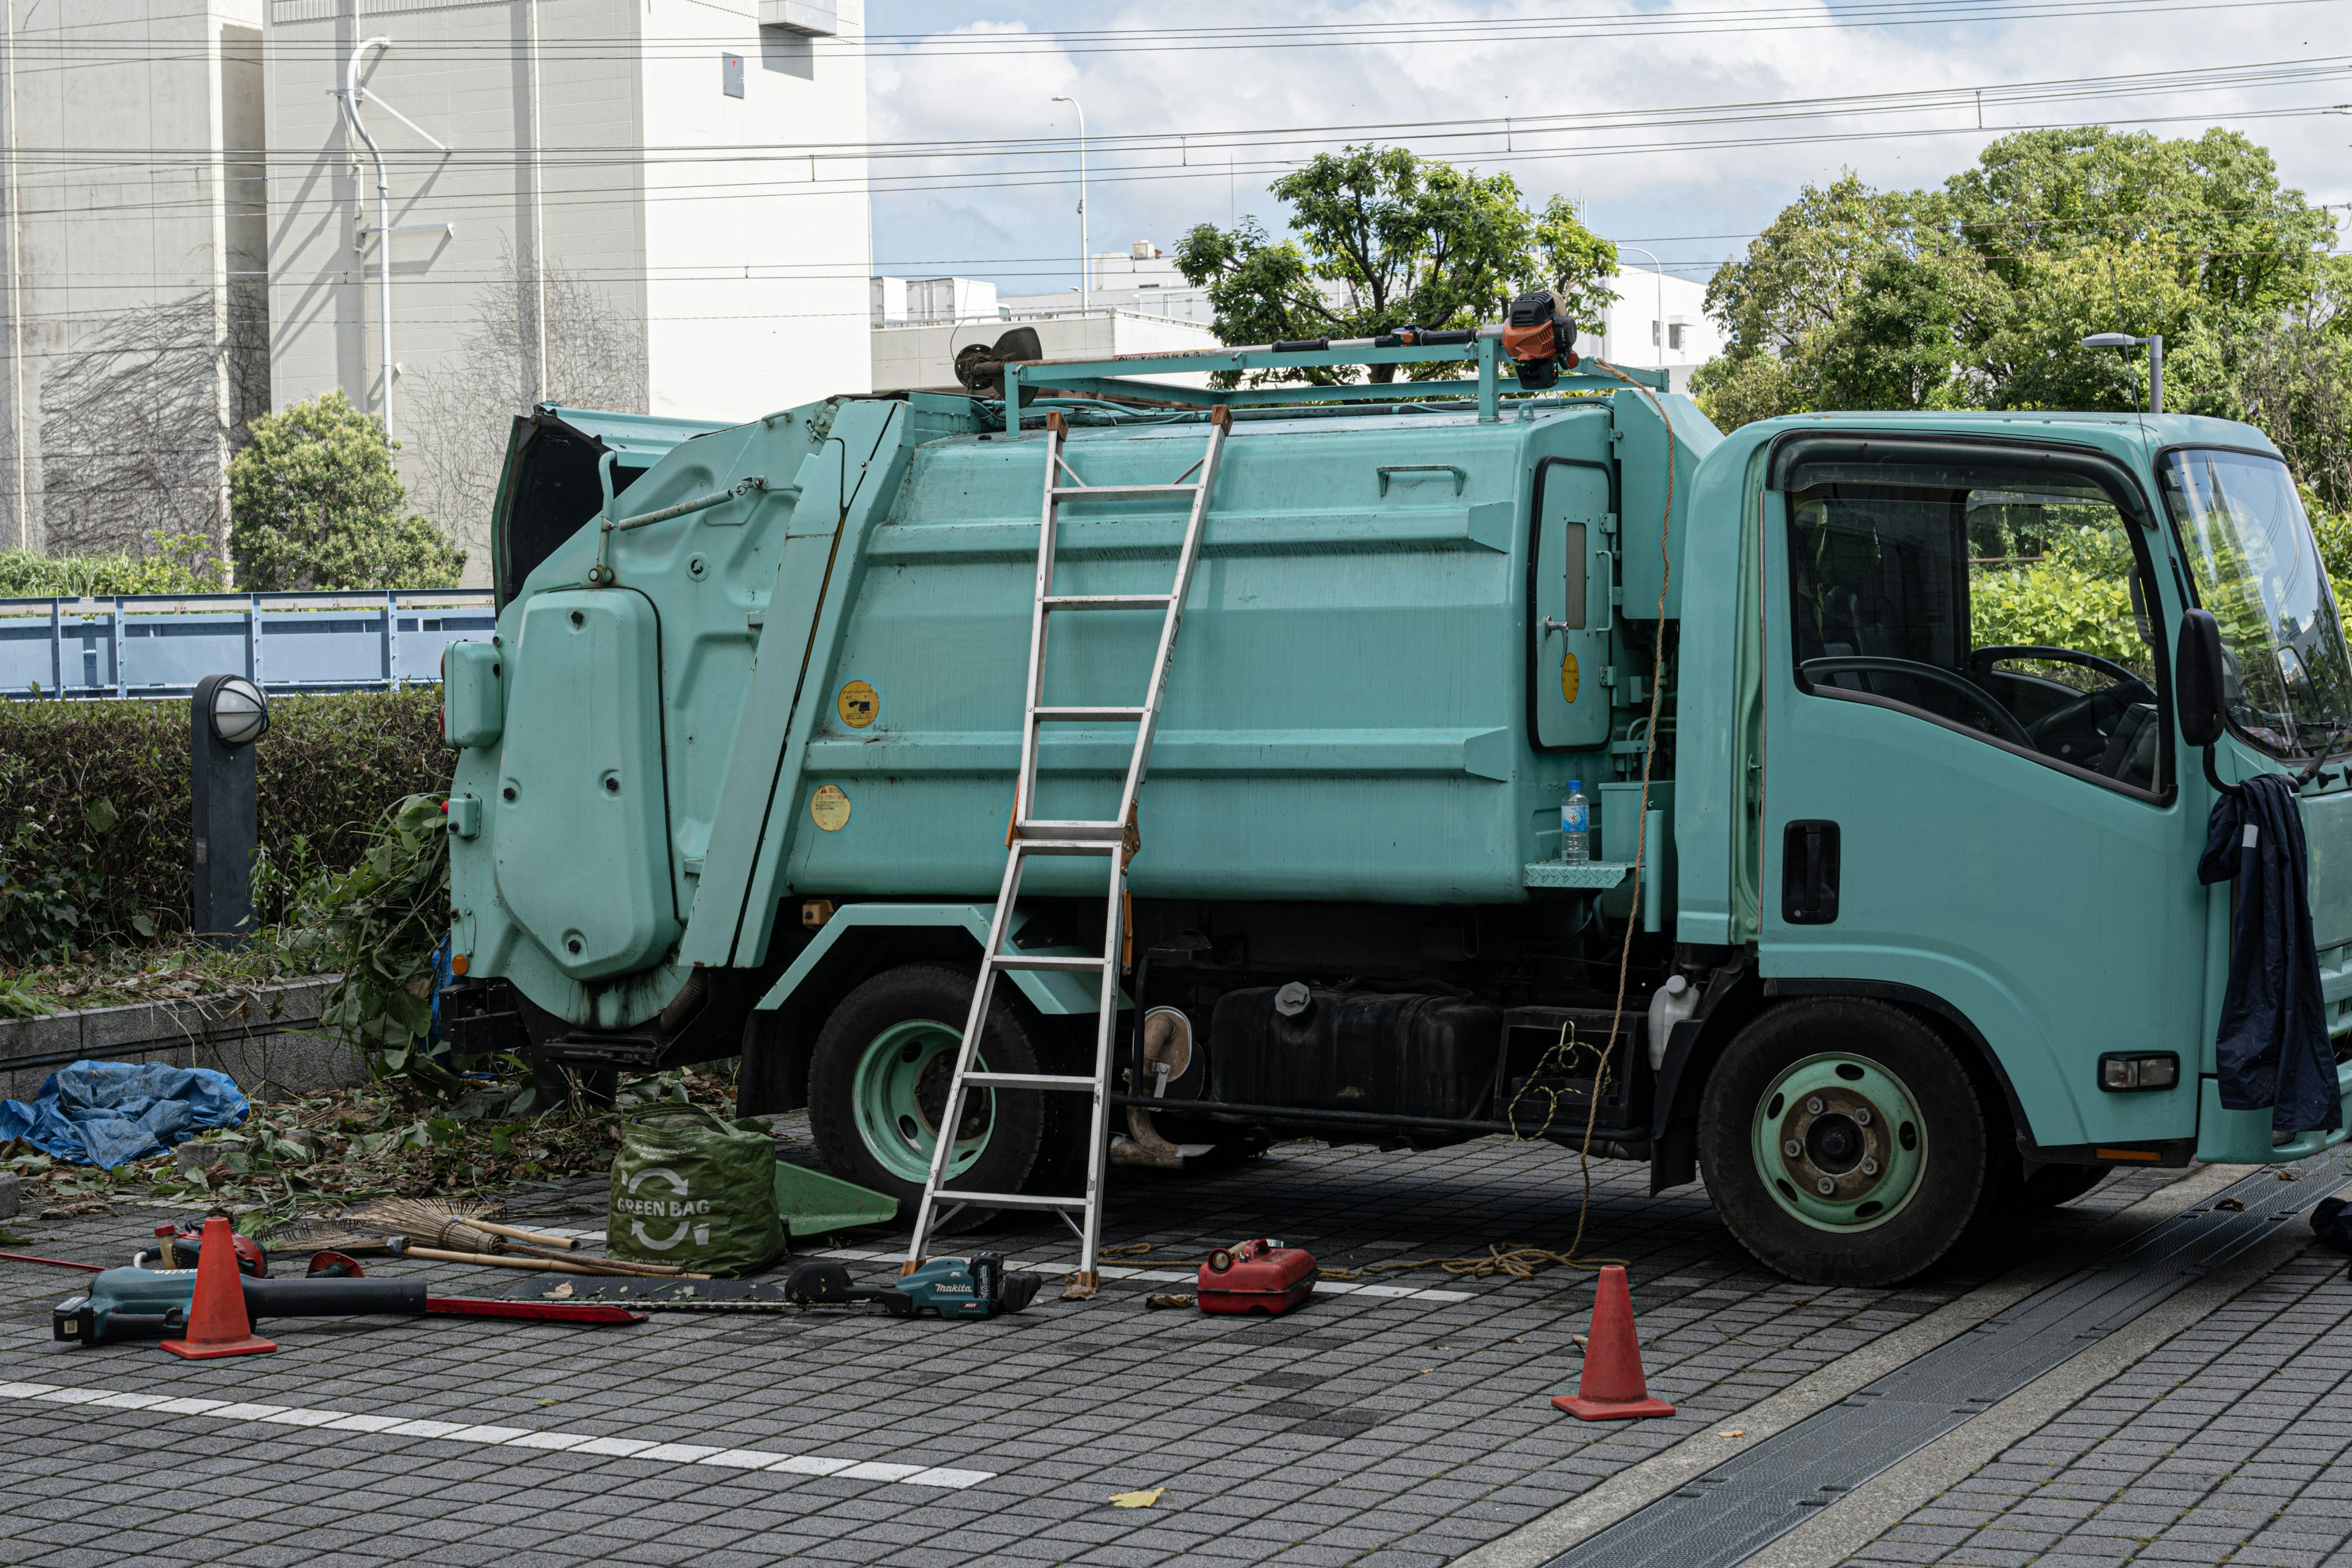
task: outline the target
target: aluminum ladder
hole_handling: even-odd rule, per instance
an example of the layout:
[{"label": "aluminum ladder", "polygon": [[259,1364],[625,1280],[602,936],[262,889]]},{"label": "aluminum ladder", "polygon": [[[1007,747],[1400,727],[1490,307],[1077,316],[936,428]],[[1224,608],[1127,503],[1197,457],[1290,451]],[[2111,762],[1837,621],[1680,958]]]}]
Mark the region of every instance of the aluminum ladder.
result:
[{"label": "aluminum ladder", "polygon": [[[1221,405],[1211,410],[1207,447],[1202,459],[1169,484],[1087,485],[1064,457],[1068,425],[1060,410],[1047,414],[1044,492],[1020,757],[1004,869],[902,1274],[919,1267],[933,1228],[966,1206],[1053,1211],[1071,1226],[1080,1243],[1079,1268],[1067,1294],[1081,1299],[1098,1289],[1097,1252],[1121,956],[1127,935],[1127,867],[1138,846],[1135,805],[1150,757],[1183,608],[1200,552],[1207,508],[1232,421],[1229,408]],[[949,1185],[948,1165],[968,1092],[993,1089],[1091,1093],[1087,1173],[1082,1197],[958,1191]],[[1190,506],[1171,591],[1163,594],[1056,594],[1053,586],[1059,509],[1064,502],[1159,500],[1189,496]],[[1015,970],[1073,972],[1092,975],[1099,982],[1094,1070],[1090,1076],[995,1072],[977,1066],[977,1045],[999,975]],[[1160,634],[1143,700],[1136,706],[1057,706],[1045,703],[1044,689],[1048,619],[1055,613],[1146,609],[1162,610]],[[1035,856],[1101,856],[1109,861],[1102,957],[1031,955],[1009,948],[1010,927],[1027,862]],[[1138,726],[1116,812],[1106,820],[1047,820],[1035,817],[1040,731],[1047,723],[1128,723]]]}]

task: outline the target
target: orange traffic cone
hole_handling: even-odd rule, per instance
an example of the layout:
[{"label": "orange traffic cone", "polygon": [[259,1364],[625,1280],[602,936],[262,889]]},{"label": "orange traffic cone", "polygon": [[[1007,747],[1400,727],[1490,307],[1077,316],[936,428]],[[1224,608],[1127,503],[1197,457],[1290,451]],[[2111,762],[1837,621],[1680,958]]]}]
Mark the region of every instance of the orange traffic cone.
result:
[{"label": "orange traffic cone", "polygon": [[162,1349],[189,1360],[275,1352],[278,1343],[253,1334],[246,1306],[230,1224],[226,1218],[215,1216],[206,1219],[200,1246],[195,1281],[186,1332],[183,1340],[163,1340]]},{"label": "orange traffic cone", "polygon": [[1558,1395],[1551,1400],[1554,1406],[1589,1422],[1674,1415],[1674,1405],[1648,1395],[1624,1268],[1612,1264],[1601,1268],[1579,1392],[1574,1395]]}]

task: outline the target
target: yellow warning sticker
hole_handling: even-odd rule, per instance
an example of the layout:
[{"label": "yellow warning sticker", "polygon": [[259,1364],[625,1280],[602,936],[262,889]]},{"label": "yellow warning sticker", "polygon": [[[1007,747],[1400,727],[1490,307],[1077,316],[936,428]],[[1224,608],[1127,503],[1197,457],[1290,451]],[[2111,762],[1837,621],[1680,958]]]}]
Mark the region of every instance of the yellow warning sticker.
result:
[{"label": "yellow warning sticker", "polygon": [[1573,652],[1564,655],[1560,673],[1560,684],[1563,699],[1571,705],[1577,700],[1580,686],[1580,674],[1578,661]]},{"label": "yellow warning sticker", "polygon": [[836,700],[837,712],[844,722],[853,728],[865,728],[873,722],[878,713],[878,695],[873,686],[861,679],[849,681],[841,690]]},{"label": "yellow warning sticker", "polygon": [[813,820],[819,828],[826,832],[836,832],[845,826],[851,816],[851,804],[845,792],[836,785],[827,784],[819,787],[812,795],[809,809]]}]

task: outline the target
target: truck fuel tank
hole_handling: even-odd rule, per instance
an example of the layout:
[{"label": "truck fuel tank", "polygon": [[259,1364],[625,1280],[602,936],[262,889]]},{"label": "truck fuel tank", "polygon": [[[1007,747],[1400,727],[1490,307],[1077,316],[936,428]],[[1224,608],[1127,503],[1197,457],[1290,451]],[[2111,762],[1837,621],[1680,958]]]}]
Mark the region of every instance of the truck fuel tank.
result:
[{"label": "truck fuel tank", "polygon": [[1209,1049],[1214,1097],[1230,1102],[1465,1120],[1478,1115],[1493,1087],[1503,1018],[1495,1007],[1446,995],[1318,988],[1296,982],[1283,986],[1240,989],[1219,998],[1213,1016]]}]

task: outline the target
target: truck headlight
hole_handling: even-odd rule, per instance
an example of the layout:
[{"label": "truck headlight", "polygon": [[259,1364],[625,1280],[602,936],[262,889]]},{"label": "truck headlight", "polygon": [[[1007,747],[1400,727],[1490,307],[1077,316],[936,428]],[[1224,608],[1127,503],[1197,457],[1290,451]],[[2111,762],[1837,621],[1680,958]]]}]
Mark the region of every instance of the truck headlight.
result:
[{"label": "truck headlight", "polygon": [[2169,1089],[2179,1082],[2179,1058],[2175,1052],[2130,1054],[2105,1054],[2099,1059],[2099,1087],[2104,1090],[2112,1092]]}]

